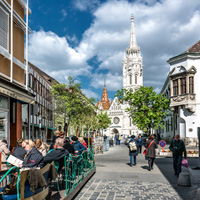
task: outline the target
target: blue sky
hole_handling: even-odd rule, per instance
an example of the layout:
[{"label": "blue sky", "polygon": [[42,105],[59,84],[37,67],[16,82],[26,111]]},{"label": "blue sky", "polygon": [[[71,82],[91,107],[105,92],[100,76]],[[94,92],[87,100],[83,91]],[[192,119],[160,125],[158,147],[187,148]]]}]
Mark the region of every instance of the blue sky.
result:
[{"label": "blue sky", "polygon": [[122,64],[123,54],[129,44],[130,32],[130,18],[133,13],[135,20],[135,27],[137,43],[140,47],[143,58],[144,86],[153,86],[158,93],[163,85],[169,71],[168,59],[181,53],[186,50],[200,39],[200,0],[162,0],[158,1],[154,0],[103,0],[29,0],[29,6],[33,12],[29,17],[29,25],[32,31],[29,37],[29,61],[46,72],[60,82],[66,82],[68,75],[74,76],[77,82],[81,82],[83,92],[89,97],[95,97],[97,100],[101,98],[105,79],[110,100],[113,99],[117,90],[122,88]]}]

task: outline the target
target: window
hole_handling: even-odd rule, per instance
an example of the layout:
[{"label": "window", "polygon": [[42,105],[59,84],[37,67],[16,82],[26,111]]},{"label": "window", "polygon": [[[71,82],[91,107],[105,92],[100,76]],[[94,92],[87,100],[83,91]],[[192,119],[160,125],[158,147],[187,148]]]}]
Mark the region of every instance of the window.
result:
[{"label": "window", "polygon": [[131,125],[131,117],[130,119],[130,127]]},{"label": "window", "polygon": [[181,94],[182,95],[186,94],[186,78],[181,78],[180,80]]},{"label": "window", "polygon": [[173,83],[173,96],[177,96],[178,94],[178,80],[174,80]]},{"label": "window", "polygon": [[137,75],[135,75],[135,84],[137,84]]},{"label": "window", "polygon": [[9,15],[4,11],[2,7],[0,7],[0,46],[1,46],[7,50],[9,49]]},{"label": "window", "polygon": [[132,83],[132,75],[129,75],[130,83],[131,85]]},{"label": "window", "polygon": [[194,94],[194,77],[189,77],[189,92],[190,94]]}]

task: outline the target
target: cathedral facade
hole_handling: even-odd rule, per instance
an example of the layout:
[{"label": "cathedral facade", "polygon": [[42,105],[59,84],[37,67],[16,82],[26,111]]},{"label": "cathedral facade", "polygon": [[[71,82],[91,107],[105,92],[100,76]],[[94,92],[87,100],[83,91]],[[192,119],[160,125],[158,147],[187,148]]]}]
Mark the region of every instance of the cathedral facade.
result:
[{"label": "cathedral facade", "polygon": [[[122,135],[130,135],[134,134],[136,135],[140,133],[141,132],[137,127],[132,124],[132,120],[131,119],[125,111],[126,107],[127,109],[128,104],[124,103],[125,104],[120,104],[118,103],[118,99],[116,96],[114,99],[110,104],[109,98],[107,92],[106,86],[104,84],[104,88],[101,101],[96,103],[98,107],[101,112],[107,112],[108,115],[111,119],[111,123],[110,127],[105,130],[104,129],[104,133],[110,136],[116,133],[118,133]],[[143,64],[142,58],[140,54],[140,48],[137,46],[136,39],[134,23],[134,19],[132,15],[131,18],[131,29],[129,46],[124,54],[123,63],[123,88],[127,89],[131,89],[132,87],[133,91],[134,91],[143,85]]]}]

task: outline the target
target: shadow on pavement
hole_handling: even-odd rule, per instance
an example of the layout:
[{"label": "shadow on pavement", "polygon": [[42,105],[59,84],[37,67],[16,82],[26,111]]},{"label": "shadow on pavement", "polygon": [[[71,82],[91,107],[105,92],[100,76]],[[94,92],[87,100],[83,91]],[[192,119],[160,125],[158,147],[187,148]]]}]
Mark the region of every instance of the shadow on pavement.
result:
[{"label": "shadow on pavement", "polygon": [[174,175],[173,165],[173,161],[172,158],[156,158],[155,161],[155,163],[160,170],[161,172],[172,186],[183,200],[194,200],[196,196],[196,192],[197,190],[200,186],[200,182],[198,178],[200,178],[200,171],[200,170],[196,170],[194,171],[199,171],[195,174],[199,174],[197,178],[196,175],[193,174],[193,170],[190,168],[196,166],[198,161],[197,162],[197,158],[188,158],[189,167],[188,169],[183,167],[182,166],[182,171],[186,171],[191,172],[191,180],[192,186],[190,187],[178,186],[177,184],[178,180],[177,176]]},{"label": "shadow on pavement", "polygon": [[140,167],[146,170],[148,170],[148,166],[142,166]]}]

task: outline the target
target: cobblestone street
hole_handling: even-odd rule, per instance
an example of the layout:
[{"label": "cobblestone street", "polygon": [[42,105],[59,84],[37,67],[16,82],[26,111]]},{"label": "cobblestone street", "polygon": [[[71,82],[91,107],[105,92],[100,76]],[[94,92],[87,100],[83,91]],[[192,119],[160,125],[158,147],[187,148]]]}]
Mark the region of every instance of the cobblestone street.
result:
[{"label": "cobblestone street", "polygon": [[[194,173],[198,174],[198,171],[192,171],[190,168],[192,187],[182,187],[177,185],[177,178],[174,174],[172,164],[172,158],[157,158],[156,163],[153,170],[149,172],[147,169],[147,162],[144,158],[144,154],[140,154],[137,158],[137,165],[132,167],[129,166],[129,162],[128,149],[124,144],[119,145],[112,148],[107,152],[103,154],[99,154],[95,155],[97,170],[97,172],[91,179],[84,187],[76,197],[75,200],[120,200],[126,199],[128,200],[135,199],[133,200],[155,199],[153,200],[162,199],[170,200],[177,199],[184,199],[191,200],[195,199],[196,191],[199,186],[200,186],[199,181]],[[194,166],[197,160],[195,159],[189,159],[189,164]]]}]

